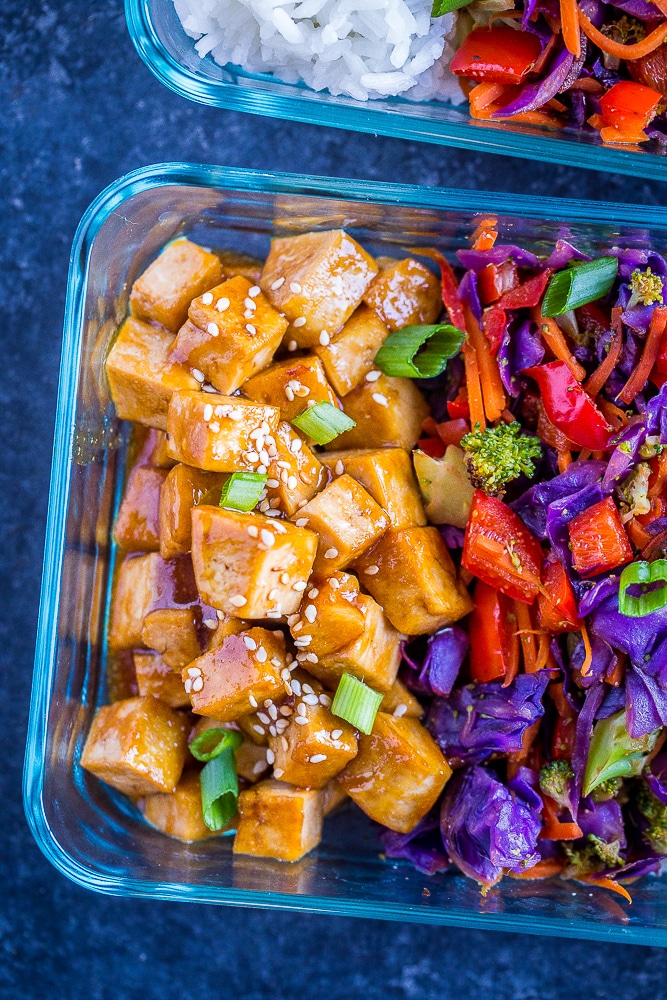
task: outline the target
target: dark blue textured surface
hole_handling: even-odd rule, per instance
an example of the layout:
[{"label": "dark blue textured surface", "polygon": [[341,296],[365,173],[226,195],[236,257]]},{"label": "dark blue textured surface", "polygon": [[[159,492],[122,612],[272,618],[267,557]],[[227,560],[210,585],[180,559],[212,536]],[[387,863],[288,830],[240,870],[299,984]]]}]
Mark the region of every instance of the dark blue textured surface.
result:
[{"label": "dark blue textured surface", "polygon": [[49,867],[31,840],[21,809],[20,780],[38,599],[61,328],[69,249],[77,222],[90,200],[115,177],[145,163],[177,159],[385,180],[661,204],[665,189],[636,180],[377,138],[199,108],[173,96],[155,82],[134,53],[125,30],[121,0],[1,0],[0,9],[0,406],[2,415],[0,597],[0,998],[135,1000],[239,997],[248,1000],[281,1000],[294,997],[378,1000],[510,997],[519,1000],[666,997],[664,972],[667,954],[656,950],[350,920],[105,898],[75,887]]}]

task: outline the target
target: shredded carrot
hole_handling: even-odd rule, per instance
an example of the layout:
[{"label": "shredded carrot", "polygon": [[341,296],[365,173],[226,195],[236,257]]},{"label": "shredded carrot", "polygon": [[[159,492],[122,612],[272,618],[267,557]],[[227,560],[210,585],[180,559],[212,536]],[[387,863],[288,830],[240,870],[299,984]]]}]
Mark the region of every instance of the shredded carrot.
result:
[{"label": "shredded carrot", "polygon": [[624,411],[614,404],[607,400],[602,398],[598,398],[597,403],[598,407],[603,414],[614,431],[617,431],[628,424],[628,416]]},{"label": "shredded carrot", "polygon": [[523,655],[524,669],[526,673],[532,673],[536,672],[537,666],[537,654],[535,636],[529,608],[526,604],[518,600],[514,600],[514,606],[517,624],[517,631],[520,637]]},{"label": "shredded carrot", "polygon": [[608,889],[621,895],[632,905],[632,898],[627,890],[612,878],[608,877],[596,877],[593,875],[587,875],[579,878],[578,880],[590,885]]},{"label": "shredded carrot", "polygon": [[562,122],[553,116],[545,112],[536,110],[522,112],[509,116],[500,116],[493,119],[495,121],[510,121],[518,123],[535,125],[559,129],[564,127]]},{"label": "shredded carrot", "polygon": [[578,456],[578,461],[587,461],[591,456],[591,450],[588,448],[582,448]]},{"label": "shredded carrot", "polygon": [[539,835],[539,839],[556,840],[576,840],[583,836],[583,832],[577,823],[572,821],[561,822],[558,818],[558,807],[556,802],[548,796],[543,795],[543,813],[544,825]]},{"label": "shredded carrot", "polygon": [[545,107],[556,112],[564,113],[568,111],[567,107],[561,102],[555,98],[551,98],[547,103]]},{"label": "shredded carrot", "polygon": [[553,318],[543,316],[539,306],[533,309],[532,317],[539,327],[544,342],[556,358],[565,362],[575,379],[580,382],[585,378],[586,372],[573,355],[562,331]]},{"label": "shredded carrot", "polygon": [[566,48],[578,60],[581,54],[581,36],[577,14],[577,0],[560,0],[560,9],[561,27],[563,39]]},{"label": "shredded carrot", "polygon": [[577,79],[568,89],[571,90],[578,90],[591,93],[597,95],[602,94],[605,90],[604,85],[599,81],[591,77]]},{"label": "shredded carrot", "polygon": [[469,105],[471,116],[480,119],[490,117],[490,111],[486,113],[491,106],[503,96],[507,89],[507,85],[502,85],[493,83],[483,82],[473,88],[469,95]]},{"label": "shredded carrot", "polygon": [[[651,536],[646,532],[646,539],[640,557],[643,560],[651,561],[657,553],[667,551],[667,529],[655,535]],[[635,541],[630,531],[628,531],[629,536],[638,549],[640,545]],[[634,519],[626,526],[626,530],[631,526],[636,519]]]},{"label": "shredded carrot", "polygon": [[649,556],[644,553],[649,546],[653,536],[651,536],[643,525],[634,516],[626,522],[624,526],[631,542],[635,547],[641,551],[641,559],[650,561]]},{"label": "shredded carrot", "polygon": [[597,461],[600,461],[604,459],[605,453],[603,450],[597,450],[592,453],[592,458]]},{"label": "shredded carrot", "polygon": [[582,618],[581,625],[581,631],[585,652],[585,658],[581,668],[581,676],[586,677],[590,672],[592,665],[592,647],[586,626],[584,621]]},{"label": "shredded carrot", "polygon": [[545,668],[548,660],[550,648],[550,637],[548,633],[542,630],[538,635],[538,649],[535,667],[536,672]]},{"label": "shredded carrot", "polygon": [[511,877],[526,880],[534,880],[554,877],[560,874],[564,868],[564,862],[557,858],[546,858],[541,860],[534,866],[519,873],[508,873]]},{"label": "shredded carrot", "polygon": [[667,0],[652,0],[655,6],[667,17]]},{"label": "shredded carrot", "polygon": [[558,467],[560,473],[565,472],[573,460],[571,450],[566,449],[558,452],[557,457]]},{"label": "shredded carrot", "polygon": [[593,397],[597,396],[604,386],[619,358],[622,347],[622,340],[621,307],[615,307],[612,311],[611,329],[615,332],[607,355],[583,385],[586,392]]},{"label": "shredded carrot", "polygon": [[486,250],[490,249],[494,246],[498,236],[497,228],[497,219],[493,217],[482,219],[478,224],[473,234],[472,250]]},{"label": "shredded carrot", "polygon": [[499,419],[506,407],[507,403],[501,379],[497,361],[491,354],[488,339],[482,334],[477,320],[468,306],[464,305],[463,309],[470,343],[475,352],[477,358],[485,413],[488,421],[493,422]]},{"label": "shredded carrot", "polygon": [[641,358],[622,389],[619,393],[617,398],[626,404],[630,404],[638,393],[644,388],[658,355],[661,339],[667,325],[667,307],[656,307],[653,313]]},{"label": "shredded carrot", "polygon": [[639,59],[649,54],[659,47],[667,37],[667,21],[657,27],[640,42],[625,44],[614,41],[597,29],[583,11],[579,7],[578,12],[578,18],[581,28],[588,38],[605,53],[626,61]]},{"label": "shredded carrot", "polygon": [[466,383],[470,413],[470,421],[472,429],[486,430],[486,421],[480,379],[480,372],[476,352],[469,342],[465,342],[462,349],[463,358],[465,367]]},{"label": "shredded carrot", "polygon": [[616,654],[616,662],[612,671],[605,679],[606,683],[614,687],[619,687],[624,677],[626,665],[626,660],[624,654]]}]

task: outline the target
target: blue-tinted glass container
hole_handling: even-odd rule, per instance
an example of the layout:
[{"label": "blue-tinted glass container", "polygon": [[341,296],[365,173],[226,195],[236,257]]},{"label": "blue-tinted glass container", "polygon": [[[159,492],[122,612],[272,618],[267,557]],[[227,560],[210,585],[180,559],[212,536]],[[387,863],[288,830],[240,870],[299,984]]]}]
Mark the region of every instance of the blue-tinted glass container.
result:
[{"label": "blue-tinted glass container", "polygon": [[633,906],[604,891],[564,881],[525,882],[507,879],[483,899],[474,883],[455,873],[426,878],[404,862],[384,862],[374,828],[351,803],[327,820],[322,847],[296,865],[233,855],[227,837],[185,847],[148,827],[130,802],[84,772],[78,763],[95,708],[105,701],[104,628],[113,555],[109,532],[122,481],[124,429],[115,418],[103,374],[103,360],[118,323],[125,316],[131,283],[169,239],[184,233],[203,244],[265,254],[272,236],[343,226],[372,252],[397,255],[413,246],[437,246],[450,254],[465,245],[480,218],[497,217],[501,239],[546,254],[558,237],[573,239],[580,248],[596,255],[614,244],[666,249],[667,210],[342,181],[171,163],[142,169],[121,178],[96,199],[84,216],[73,244],[67,298],[33,691],[25,767],[25,806],[30,826],[42,850],[58,870],[83,885],[107,893],[293,909],[652,944],[667,944],[667,880],[648,877],[633,887]]},{"label": "blue-tinted glass container", "polygon": [[131,37],[141,58],[160,81],[178,94],[199,103],[279,118],[473,149],[646,177],[657,180],[667,180],[667,151],[654,143],[628,147],[603,145],[597,132],[574,129],[557,130],[514,123],[482,121],[471,118],[465,104],[457,107],[437,102],[417,103],[398,98],[362,102],[346,97],[334,97],[326,92],[318,93],[303,85],[283,83],[268,74],[246,74],[239,67],[218,65],[209,57],[201,59],[179,22],[172,0],[125,0],[126,17]]}]

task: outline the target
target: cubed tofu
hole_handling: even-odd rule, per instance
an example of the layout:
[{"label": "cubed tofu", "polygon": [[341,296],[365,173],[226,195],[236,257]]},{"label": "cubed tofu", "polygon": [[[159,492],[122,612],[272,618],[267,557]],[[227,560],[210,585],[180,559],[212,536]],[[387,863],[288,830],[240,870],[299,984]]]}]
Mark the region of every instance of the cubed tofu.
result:
[{"label": "cubed tofu", "polygon": [[167,474],[161,489],[159,500],[159,546],[161,555],[165,559],[190,552],[192,539],[191,510],[200,503],[215,503],[219,502],[221,488],[224,481],[224,474],[207,472],[178,463]]},{"label": "cubed tofu", "polygon": [[281,422],[275,434],[276,457],[272,458],[268,470],[266,508],[262,502],[259,507],[260,512],[270,508],[277,508],[290,517],[327,484],[328,476],[322,464],[305,442],[294,430],[289,423]]},{"label": "cubed tofu", "polygon": [[435,323],[443,310],[440,282],[427,266],[411,258],[400,260],[385,259],[378,262],[381,269],[365,294],[364,302],[375,310],[391,332],[408,325],[431,324]]},{"label": "cubed tofu", "polygon": [[[183,775],[174,792],[170,794],[162,793],[146,796],[140,805],[143,815],[147,822],[168,836],[175,838],[186,843],[191,843],[218,835],[222,832],[209,829],[203,819],[201,790],[199,771],[189,771]],[[225,829],[235,824],[233,820]]]},{"label": "cubed tofu", "polygon": [[345,473],[330,483],[298,512],[297,520],[319,535],[319,543],[314,568],[316,573],[327,575],[348,565],[357,558],[379,538],[389,525],[387,516],[367,491],[355,480]]},{"label": "cubed tofu", "polygon": [[347,801],[348,797],[338,781],[334,779],[323,788],[321,792],[323,799],[323,813],[325,817],[338,808],[342,804]]},{"label": "cubed tofu", "polygon": [[272,435],[278,429],[279,409],[246,401],[242,398],[194,392],[173,393],[169,406],[167,418],[168,448],[171,456],[189,466],[213,472],[257,471],[260,459],[254,444],[258,434]]},{"label": "cubed tofu", "polygon": [[189,305],[193,298],[218,284],[222,278],[222,267],[218,257],[186,239],[179,239],[168,245],[134,283],[130,298],[131,313],[139,319],[158,323],[175,333],[186,320]]},{"label": "cubed tofu", "polygon": [[169,355],[174,337],[168,330],[152,326],[130,317],[122,325],[108,355],[105,367],[111,395],[119,418],[139,423],[166,431],[169,400],[176,390],[197,390],[199,385],[192,375],[180,365],[169,364]]},{"label": "cubed tofu", "polygon": [[231,616],[225,615],[221,612],[216,612],[217,622],[216,627],[208,633],[208,642],[205,651],[209,651],[219,646],[230,635],[238,634],[252,626],[246,620]]},{"label": "cubed tofu", "polygon": [[167,445],[166,432],[135,424],[133,428],[133,447],[136,441],[136,466],[150,466],[156,468],[170,470],[176,462],[167,455]]},{"label": "cubed tofu", "polygon": [[305,594],[298,618],[291,625],[292,636],[296,641],[301,633],[310,634],[312,638],[306,650],[319,658],[347,646],[361,636],[365,627],[365,617],[357,579],[353,575],[338,571],[329,577],[311,579],[312,586]]},{"label": "cubed tofu", "polygon": [[310,403],[328,402],[334,406],[338,406],[335,394],[327,380],[322,362],[314,354],[273,364],[250,380],[243,387],[243,392],[249,399],[280,408],[281,419],[289,422],[304,411]]},{"label": "cubed tofu", "polygon": [[337,779],[344,790],[367,815],[377,822],[399,833],[409,833],[434,805],[451,774],[451,769],[427,730],[415,719],[406,717],[400,718],[381,712],[376,717],[372,734],[359,736],[359,751]]},{"label": "cubed tofu", "polygon": [[408,452],[401,448],[381,448],[372,450],[355,450],[326,453],[322,460],[334,475],[338,476],[346,473],[362,485],[385,512],[394,528],[427,524],[418,484]]},{"label": "cubed tofu", "polygon": [[120,547],[129,551],[156,551],[160,548],[159,527],[159,514],[160,492],[167,475],[167,470],[145,466],[135,468],[130,472],[114,527],[114,539]]},{"label": "cubed tofu", "polygon": [[399,718],[405,716],[419,719],[424,713],[424,709],[418,700],[409,690],[401,680],[397,678],[389,691],[385,693],[380,706],[382,712],[393,715]]},{"label": "cubed tofu", "polygon": [[133,655],[139,695],[143,697],[151,695],[173,708],[189,707],[190,701],[179,673],[174,672],[158,653],[151,652],[145,653],[137,653]]},{"label": "cubed tofu", "polygon": [[322,792],[297,788],[280,781],[269,779],[241,792],[239,799],[239,820],[233,847],[234,854],[246,854],[286,861],[297,861],[320,843],[322,831],[323,811]]},{"label": "cubed tofu", "polygon": [[206,380],[221,393],[232,394],[249,378],[267,366],[281,342],[288,325],[286,320],[272,307],[264,295],[244,277],[237,276],[220,284],[194,299],[189,307],[188,318],[179,331],[171,353],[171,360],[203,373]]},{"label": "cubed tofu", "polygon": [[339,332],[333,336],[328,344],[315,346],[315,352],[322,362],[328,380],[338,395],[343,397],[363,382],[364,378],[373,368],[375,356],[388,335],[389,331],[375,311],[362,303],[354,312]]},{"label": "cubed tofu", "polygon": [[[247,739],[234,751],[238,776],[249,783],[255,783],[268,771],[269,765],[266,756],[266,746],[261,746]],[[195,725],[190,742],[202,733],[210,729],[220,728],[225,729],[231,728],[238,729],[237,723],[222,723],[216,719],[201,717]]]},{"label": "cubed tofu", "polygon": [[203,505],[192,510],[192,556],[198,591],[207,604],[230,615],[241,614],[247,619],[277,618],[294,613],[298,608],[315,559],[318,542],[317,534],[309,530],[259,514],[245,513]]},{"label": "cubed tofu", "polygon": [[[392,627],[378,604],[370,596],[360,594],[355,603],[364,615],[364,630],[358,638],[338,650],[318,658],[316,663],[305,660],[304,664],[310,672],[331,689],[335,688],[343,673],[349,673],[357,677],[379,692],[389,691],[396,678],[401,658],[401,642],[404,636]],[[297,654],[297,659],[309,655],[310,644]],[[311,632],[300,632],[298,638],[314,633],[314,625]]]},{"label": "cubed tofu", "polygon": [[257,705],[282,693],[284,689],[281,672],[286,666],[285,640],[282,632],[253,628],[244,633],[227,637],[220,646],[202,655],[183,670],[182,676],[195,713],[223,721],[234,721],[252,712]]},{"label": "cubed tofu", "polygon": [[346,414],[356,422],[356,426],[340,435],[326,447],[328,451],[362,448],[398,447],[411,451],[419,438],[423,421],[429,414],[428,404],[411,379],[381,375],[375,382],[365,381],[343,398],[343,408]]},{"label": "cubed tofu", "polygon": [[439,532],[434,526],[389,530],[373,548],[356,561],[355,567],[364,586],[382,606],[388,618],[397,629],[409,635],[429,634],[460,619],[472,610],[472,601],[463,583],[457,579],[455,567]]},{"label": "cubed tofu", "polygon": [[220,260],[222,266],[224,277],[229,278],[240,275],[246,278],[254,285],[258,285],[262,274],[263,264],[261,260],[245,253],[230,249],[224,248],[216,250],[216,254]]},{"label": "cubed tofu", "polygon": [[336,776],[357,753],[357,731],[348,723],[332,714],[329,709],[320,703],[309,704],[317,700],[319,685],[310,686],[313,693],[302,693],[301,697],[296,699],[293,706],[294,712],[282,734],[269,738],[269,747],[273,754],[274,778],[304,788],[322,789],[332,778]]},{"label": "cubed tofu", "polygon": [[144,619],[142,630],[142,641],[145,646],[161,654],[165,664],[172,670],[180,670],[201,654],[201,650],[197,634],[195,614],[193,608],[165,608],[149,612]]},{"label": "cubed tofu", "polygon": [[301,347],[312,347],[323,342],[340,329],[358,305],[378,270],[375,261],[358,243],[343,230],[333,230],[326,232],[313,232],[273,240],[263,271],[261,285],[270,302],[291,321],[287,336]]},{"label": "cubed tofu", "polygon": [[146,795],[157,792],[173,792],[181,775],[187,753],[187,717],[152,696],[131,698],[100,708],[94,720],[81,757],[81,766],[117,790],[133,796]]},{"label": "cubed tofu", "polygon": [[113,650],[143,646],[142,634],[145,619],[150,612],[164,608],[193,607],[199,603],[191,561],[188,556],[165,561],[156,553],[126,557],[120,565],[115,582],[108,637],[109,647]]},{"label": "cubed tofu", "polygon": [[139,695],[134,665],[133,652],[130,648],[117,651],[109,651],[107,658],[106,671],[106,684],[108,701],[111,703]]}]

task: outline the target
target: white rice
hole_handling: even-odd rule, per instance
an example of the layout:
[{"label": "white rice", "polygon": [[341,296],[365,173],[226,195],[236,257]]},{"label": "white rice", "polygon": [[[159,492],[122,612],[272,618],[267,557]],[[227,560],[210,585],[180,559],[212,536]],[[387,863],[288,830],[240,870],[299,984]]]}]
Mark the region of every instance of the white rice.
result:
[{"label": "white rice", "polygon": [[196,50],[202,58],[209,55],[220,65],[235,64],[252,73],[271,73],[285,83],[303,82],[315,91],[328,90],[333,96],[346,95],[361,101],[398,95],[417,101],[434,99],[459,103],[464,99],[457,81],[446,69],[453,54],[452,42],[456,14],[431,19],[432,0],[174,0],[176,11],[187,34],[196,40]]}]

